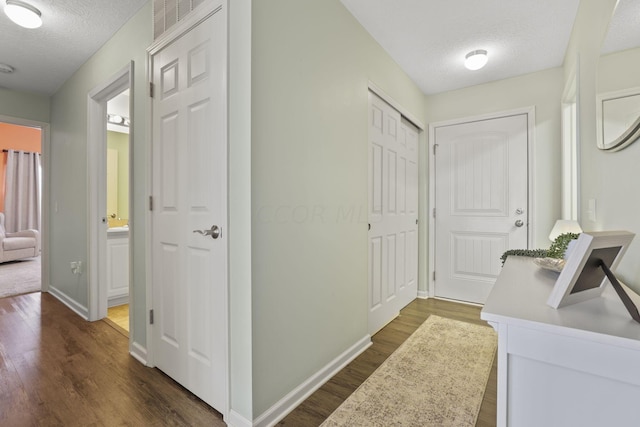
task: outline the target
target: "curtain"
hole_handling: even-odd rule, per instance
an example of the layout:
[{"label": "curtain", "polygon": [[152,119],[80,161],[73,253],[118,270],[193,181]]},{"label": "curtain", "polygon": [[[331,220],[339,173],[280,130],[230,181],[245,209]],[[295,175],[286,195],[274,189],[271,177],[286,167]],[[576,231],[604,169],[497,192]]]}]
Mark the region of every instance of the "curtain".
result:
[{"label": "curtain", "polygon": [[28,229],[41,230],[41,155],[36,153],[8,150],[5,184],[5,226],[8,233]]}]

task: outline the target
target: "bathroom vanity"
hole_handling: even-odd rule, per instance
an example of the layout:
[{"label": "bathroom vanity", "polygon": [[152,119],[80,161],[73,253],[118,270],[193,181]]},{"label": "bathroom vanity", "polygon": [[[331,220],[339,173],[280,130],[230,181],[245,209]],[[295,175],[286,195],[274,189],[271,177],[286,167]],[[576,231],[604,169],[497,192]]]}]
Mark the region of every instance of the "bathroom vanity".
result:
[{"label": "bathroom vanity", "polygon": [[118,306],[129,302],[129,227],[115,227],[107,229],[107,263],[108,307]]},{"label": "bathroom vanity", "polygon": [[554,426],[637,426],[640,421],[640,325],[632,319],[609,283],[601,297],[555,309],[546,304],[558,274],[536,266],[532,258],[511,256],[507,260],[481,313],[481,318],[491,324],[498,333],[498,372],[497,425],[525,427]]}]

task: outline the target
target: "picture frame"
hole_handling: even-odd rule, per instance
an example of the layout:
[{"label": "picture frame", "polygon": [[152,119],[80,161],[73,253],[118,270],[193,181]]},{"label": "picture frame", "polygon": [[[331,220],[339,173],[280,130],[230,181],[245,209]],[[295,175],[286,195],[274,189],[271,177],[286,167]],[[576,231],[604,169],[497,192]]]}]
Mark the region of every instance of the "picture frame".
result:
[{"label": "picture frame", "polygon": [[[548,305],[556,309],[564,306],[581,302],[601,295],[607,283],[611,282],[617,292],[620,286],[612,272],[615,270],[635,235],[626,231],[604,231],[602,232],[584,232],[580,234],[561,272],[547,301]],[[623,295],[621,297],[626,306]]]}]

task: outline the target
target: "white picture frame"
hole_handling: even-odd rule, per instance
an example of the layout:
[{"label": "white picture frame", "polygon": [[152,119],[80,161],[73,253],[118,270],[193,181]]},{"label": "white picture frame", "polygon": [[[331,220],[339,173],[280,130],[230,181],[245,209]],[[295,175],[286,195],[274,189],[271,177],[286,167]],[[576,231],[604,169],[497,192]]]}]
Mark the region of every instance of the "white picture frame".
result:
[{"label": "white picture frame", "polygon": [[600,266],[599,262],[603,261],[610,270],[614,271],[622,258],[635,234],[625,231],[605,231],[603,232],[585,232],[581,233],[567,259],[564,267],[560,274],[546,303],[556,309],[564,306],[577,303],[600,296],[608,282],[605,272]]}]

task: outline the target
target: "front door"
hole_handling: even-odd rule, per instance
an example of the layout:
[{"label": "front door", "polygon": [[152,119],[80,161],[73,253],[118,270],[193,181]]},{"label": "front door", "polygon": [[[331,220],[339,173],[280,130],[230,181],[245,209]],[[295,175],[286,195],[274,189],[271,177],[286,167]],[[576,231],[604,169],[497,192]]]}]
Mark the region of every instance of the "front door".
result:
[{"label": "front door", "polygon": [[400,113],[376,95],[370,92],[369,97],[369,297],[369,332],[373,334],[398,315],[400,310],[417,297],[418,241],[418,129],[404,118]]},{"label": "front door", "polygon": [[152,54],[152,77],[154,88],[152,126],[152,217],[153,359],[156,366],[212,406],[224,413],[227,406],[228,382],[227,257],[227,194],[226,95],[226,26],[223,12],[219,10],[206,20]]},{"label": "front door", "polygon": [[435,296],[477,303],[484,303],[501,269],[500,257],[506,250],[514,248],[527,249],[528,235],[528,141],[527,114],[438,127],[435,128],[435,175],[436,179],[435,218]]}]

